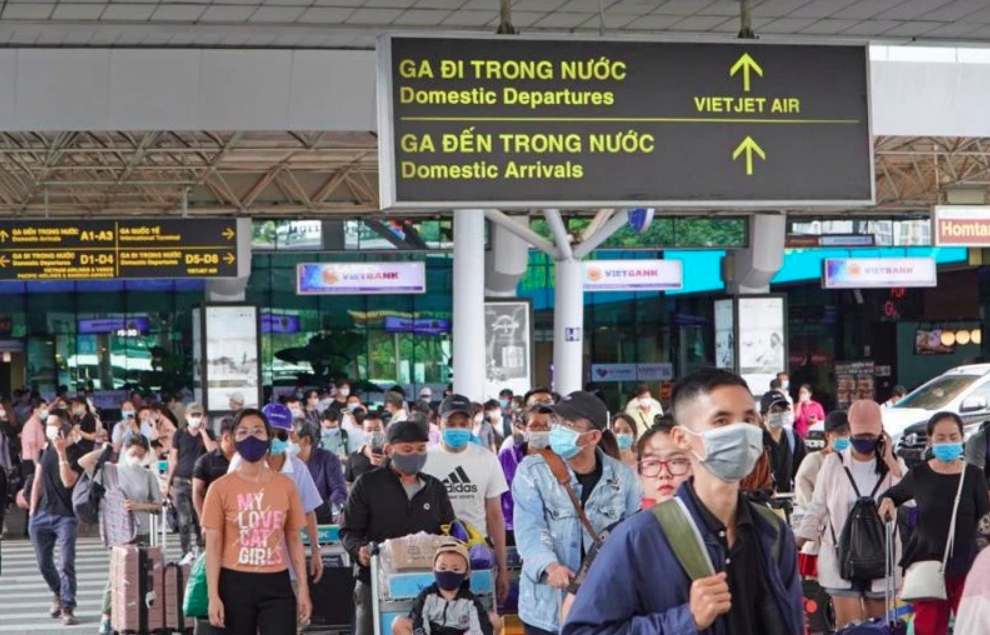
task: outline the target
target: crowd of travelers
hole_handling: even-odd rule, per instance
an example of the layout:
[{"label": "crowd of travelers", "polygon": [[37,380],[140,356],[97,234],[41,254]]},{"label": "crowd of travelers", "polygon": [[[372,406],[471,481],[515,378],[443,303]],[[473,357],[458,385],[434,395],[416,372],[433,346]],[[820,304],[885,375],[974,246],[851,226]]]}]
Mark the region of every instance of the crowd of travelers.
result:
[{"label": "crowd of travelers", "polygon": [[[987,633],[990,623],[990,499],[987,462],[973,464],[985,435],[965,443],[962,419],[953,413],[937,413],[928,423],[929,458],[909,468],[897,455],[882,422],[882,405],[866,399],[827,414],[807,384],[793,391],[784,372],[758,398],[742,378],[728,371],[703,368],[678,380],[664,408],[644,384],[614,416],[601,393],[586,389],[561,396],[544,387],[479,402],[449,390],[435,399],[429,387],[410,398],[397,385],[374,409],[343,379],[322,390],[302,390],[259,408],[245,408],[243,395],[230,395],[229,411],[212,419],[200,404],[173,398],[152,401],[136,392],[120,404],[119,421],[107,422],[85,396],[45,399],[22,391],[0,406],[0,484],[28,513],[27,530],[52,597],[50,615],[68,625],[76,624],[75,546],[79,522],[73,507],[73,487],[102,468],[102,481],[137,527],[132,542],[144,543],[163,509],[174,509],[183,563],[205,554],[210,612],[200,631],[250,635],[294,635],[312,616],[309,588],[324,574],[316,528],[335,523],[354,566],[354,635],[374,635],[371,571],[372,545],[420,532],[440,535],[457,519],[480,532],[492,549],[496,601],[510,594],[509,550],[514,549],[522,563],[518,581],[518,615],[526,634],[676,633],[802,635],[805,631],[804,580],[815,578],[833,604],[837,626],[887,618],[884,598],[889,576],[899,589],[934,560],[941,564],[943,597],[920,597],[913,602],[915,634],[928,635]],[[409,616],[394,621],[393,633],[497,633],[501,617],[482,605],[469,588],[471,560],[463,544],[451,539],[442,544],[433,559],[435,583],[422,592]],[[848,537],[870,522],[894,526],[896,566],[881,570],[862,559],[863,544]],[[805,440],[818,423],[824,425],[825,449],[812,452]],[[110,633],[111,602],[108,586],[99,633]]]}]

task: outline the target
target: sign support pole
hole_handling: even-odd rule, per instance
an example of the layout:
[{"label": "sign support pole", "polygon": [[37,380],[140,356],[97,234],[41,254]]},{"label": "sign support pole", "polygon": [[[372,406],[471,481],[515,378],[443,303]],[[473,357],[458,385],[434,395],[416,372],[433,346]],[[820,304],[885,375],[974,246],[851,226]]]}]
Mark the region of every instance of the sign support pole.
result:
[{"label": "sign support pole", "polygon": [[485,324],[485,290],[484,286],[485,256],[485,211],[481,209],[456,210],[453,215],[454,244],[453,249],[453,345],[454,391],[477,401],[484,397],[486,364],[485,329],[478,326]]},{"label": "sign support pole", "polygon": [[555,371],[553,390],[563,395],[583,388],[583,352],[584,300],[582,264],[579,260],[569,259],[557,259],[555,269],[555,290],[553,359]]}]

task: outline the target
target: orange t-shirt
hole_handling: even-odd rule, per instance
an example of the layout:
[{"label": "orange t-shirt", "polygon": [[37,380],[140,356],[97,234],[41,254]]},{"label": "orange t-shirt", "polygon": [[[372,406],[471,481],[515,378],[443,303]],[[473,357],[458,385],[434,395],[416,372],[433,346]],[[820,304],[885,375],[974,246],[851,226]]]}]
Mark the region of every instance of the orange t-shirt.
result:
[{"label": "orange t-shirt", "polygon": [[234,472],[220,478],[210,485],[204,504],[203,526],[207,529],[220,531],[222,536],[221,567],[232,570],[253,573],[273,573],[286,570],[289,566],[284,536],[288,532],[299,532],[305,525],[305,517],[300,498],[293,481],[283,474],[273,473],[270,481],[262,484],[249,481]]}]

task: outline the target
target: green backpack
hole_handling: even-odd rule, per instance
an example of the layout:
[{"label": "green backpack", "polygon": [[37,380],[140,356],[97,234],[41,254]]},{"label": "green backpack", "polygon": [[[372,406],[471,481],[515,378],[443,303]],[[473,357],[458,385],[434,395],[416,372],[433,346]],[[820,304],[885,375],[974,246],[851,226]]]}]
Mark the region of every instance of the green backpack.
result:
[{"label": "green backpack", "polygon": [[[676,497],[653,507],[652,512],[670,544],[679,563],[692,581],[714,575],[715,570],[704,544],[700,531],[682,500]],[[754,503],[749,503],[752,507],[778,530],[772,548],[773,559],[779,562],[781,549],[781,533],[779,529],[780,519],[775,512],[765,506]]]}]

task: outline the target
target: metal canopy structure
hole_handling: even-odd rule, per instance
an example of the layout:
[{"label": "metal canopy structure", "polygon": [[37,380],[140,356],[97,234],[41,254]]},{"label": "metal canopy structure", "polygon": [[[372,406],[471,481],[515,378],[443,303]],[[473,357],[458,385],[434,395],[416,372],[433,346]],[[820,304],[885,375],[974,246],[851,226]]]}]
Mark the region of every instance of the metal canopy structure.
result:
[{"label": "metal canopy structure", "polygon": [[[492,33],[499,24],[500,0],[6,0],[0,4],[0,44],[9,46],[72,47],[191,47],[372,48],[375,36],[385,30],[477,30]],[[868,38],[876,42],[907,43],[921,41],[985,42],[990,39],[990,5],[980,0],[752,0],[752,27],[758,35],[804,38],[815,37]],[[512,24],[527,33],[556,32],[627,34],[674,33],[698,37],[734,35],[739,29],[739,0],[516,0],[512,3]]]},{"label": "metal canopy structure", "polygon": [[[373,132],[151,132],[0,132],[0,215],[7,217],[72,217],[180,214],[274,217],[363,216],[378,214],[377,139]],[[946,189],[962,187],[990,190],[990,138],[905,137],[876,138],[877,205],[853,213],[928,213],[932,205],[944,203]],[[417,214],[435,214],[427,209]]]}]

